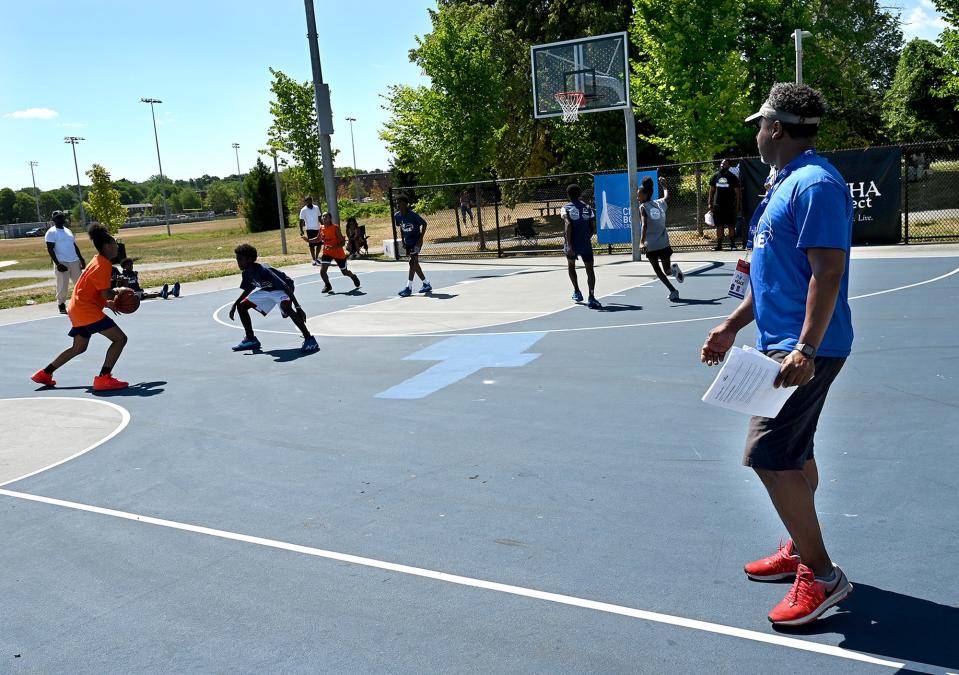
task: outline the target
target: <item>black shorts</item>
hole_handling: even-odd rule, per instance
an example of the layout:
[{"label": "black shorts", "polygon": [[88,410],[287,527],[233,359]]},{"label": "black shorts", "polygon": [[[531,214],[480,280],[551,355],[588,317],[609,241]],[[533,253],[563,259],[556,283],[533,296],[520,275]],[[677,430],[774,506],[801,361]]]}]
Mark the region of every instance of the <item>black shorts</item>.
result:
[{"label": "black shorts", "polygon": [[93,335],[117,326],[117,325],[110,317],[106,317],[88,325],[72,327],[68,334],[71,338],[79,336],[89,339]]},{"label": "black shorts", "polygon": [[574,260],[578,257],[585,263],[592,263],[594,260],[594,254],[592,246],[584,243],[574,244],[572,250],[568,245],[564,246],[564,251],[565,257],[569,260]]},{"label": "black shorts", "polygon": [[417,245],[408,245],[404,242],[403,244],[406,256],[411,257],[419,255],[421,247]]},{"label": "black shorts", "polygon": [[736,215],[732,210],[720,209],[716,208],[713,212],[713,218],[716,226],[725,226],[734,227],[736,222]]},{"label": "black shorts", "polygon": [[671,258],[673,251],[671,246],[667,246],[667,247],[653,251],[647,251],[645,254],[648,260],[652,261]]},{"label": "black shorts", "polygon": [[[806,461],[814,457],[814,437],[821,412],[831,385],[843,366],[846,359],[842,357],[815,357],[815,376],[808,384],[801,386],[791,395],[776,418],[751,417],[744,455],[743,464],[754,468],[778,471],[785,470],[801,470]],[[771,351],[766,354],[781,363],[789,353],[785,351]]]},{"label": "black shorts", "polygon": [[[319,230],[306,230],[306,237],[309,239],[316,239],[319,235]],[[310,242],[310,246],[317,246],[321,245],[320,242]]]},{"label": "black shorts", "polygon": [[345,270],[347,267],[347,260],[345,257],[341,259],[328,255],[322,255],[320,260],[321,264],[328,265],[334,263],[342,270]]}]

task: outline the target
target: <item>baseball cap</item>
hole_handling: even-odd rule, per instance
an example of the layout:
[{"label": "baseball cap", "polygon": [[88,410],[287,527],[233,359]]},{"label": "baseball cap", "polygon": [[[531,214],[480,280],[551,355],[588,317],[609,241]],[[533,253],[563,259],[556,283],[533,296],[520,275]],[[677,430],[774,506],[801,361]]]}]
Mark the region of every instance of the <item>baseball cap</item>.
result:
[{"label": "baseball cap", "polygon": [[787,124],[808,125],[814,125],[819,124],[821,117],[804,117],[792,112],[776,108],[770,104],[768,100],[761,105],[759,111],[745,118],[745,123],[755,123],[761,118],[780,121]]}]

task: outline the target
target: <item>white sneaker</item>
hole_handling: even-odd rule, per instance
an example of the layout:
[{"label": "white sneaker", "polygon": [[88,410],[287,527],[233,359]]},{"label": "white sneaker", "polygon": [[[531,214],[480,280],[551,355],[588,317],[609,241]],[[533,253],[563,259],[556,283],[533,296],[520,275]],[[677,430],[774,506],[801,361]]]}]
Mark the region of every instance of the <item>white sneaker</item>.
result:
[{"label": "white sneaker", "polygon": [[672,302],[678,301],[680,298],[678,290],[672,290],[668,296],[668,300]]},{"label": "white sneaker", "polygon": [[684,274],[677,263],[672,263],[671,268],[672,276],[676,279],[678,283],[683,283],[685,275]]}]

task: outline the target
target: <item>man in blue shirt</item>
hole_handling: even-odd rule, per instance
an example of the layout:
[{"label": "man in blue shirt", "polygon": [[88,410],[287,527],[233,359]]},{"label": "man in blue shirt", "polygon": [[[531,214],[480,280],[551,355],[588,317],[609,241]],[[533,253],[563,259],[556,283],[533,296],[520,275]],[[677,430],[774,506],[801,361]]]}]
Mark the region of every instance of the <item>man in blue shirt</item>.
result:
[{"label": "man in blue shirt", "polygon": [[853,588],[841,569],[832,563],[825,547],[813,500],[819,479],[813,448],[817,422],[831,384],[850,353],[853,335],[848,298],[848,269],[852,229],[853,206],[848,187],[839,172],[814,151],[818,125],[827,107],[820,93],[803,84],[776,83],[759,112],[746,119],[758,125],[757,144],[762,161],[776,168],[776,179],[753,217],[754,236],[749,292],[734,312],[708,334],[700,359],[709,366],[721,362],[741,330],[755,319],[758,330],[757,349],[782,363],[776,386],[798,387],[776,418],[752,417],[743,463],[757,471],[791,539],[773,555],[745,565],[748,578],[763,581],[795,579],[789,594],[768,615],[773,624],[796,627],[814,620],[846,597]]},{"label": "man in blue shirt", "polygon": [[412,286],[414,274],[418,276],[422,283],[419,293],[427,294],[432,291],[431,285],[425,277],[419,262],[419,257],[427,227],[426,221],[418,214],[409,208],[409,198],[401,193],[396,200],[398,210],[394,215],[395,227],[400,230],[405,252],[409,259],[408,285],[397,294],[401,297],[409,297],[412,293]]}]

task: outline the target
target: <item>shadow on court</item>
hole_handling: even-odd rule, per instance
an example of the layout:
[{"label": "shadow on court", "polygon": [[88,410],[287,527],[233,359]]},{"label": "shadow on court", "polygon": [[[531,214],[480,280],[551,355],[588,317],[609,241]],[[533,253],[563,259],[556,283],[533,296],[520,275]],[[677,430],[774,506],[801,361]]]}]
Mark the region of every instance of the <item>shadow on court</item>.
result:
[{"label": "shadow on court", "polygon": [[165,389],[163,387],[168,383],[165,381],[155,381],[153,382],[144,382],[132,384],[128,387],[124,389],[107,391],[94,391],[92,386],[86,386],[64,387],[60,386],[52,387],[41,387],[35,390],[39,392],[44,391],[82,391],[91,395],[104,398],[123,397],[149,397],[158,395],[164,393]]},{"label": "shadow on court", "polygon": [[642,310],[644,308],[639,305],[626,304],[620,303],[608,303],[603,306],[603,312],[609,312],[634,311]]},{"label": "shadow on court", "polygon": [[839,605],[839,611],[804,627],[781,632],[799,636],[833,633],[845,636],[838,646],[848,649],[915,663],[953,669],[959,668],[959,608],[854,582],[854,592]]},{"label": "shadow on court", "polygon": [[725,300],[727,296],[716,298],[706,300],[706,299],[680,298],[672,302],[677,305],[720,305],[721,301]]},{"label": "shadow on court", "polygon": [[273,357],[274,361],[278,363],[284,363],[294,361],[298,359],[310,356],[320,352],[318,351],[304,353],[298,348],[277,349],[267,350],[255,350],[248,355],[265,355]]}]

